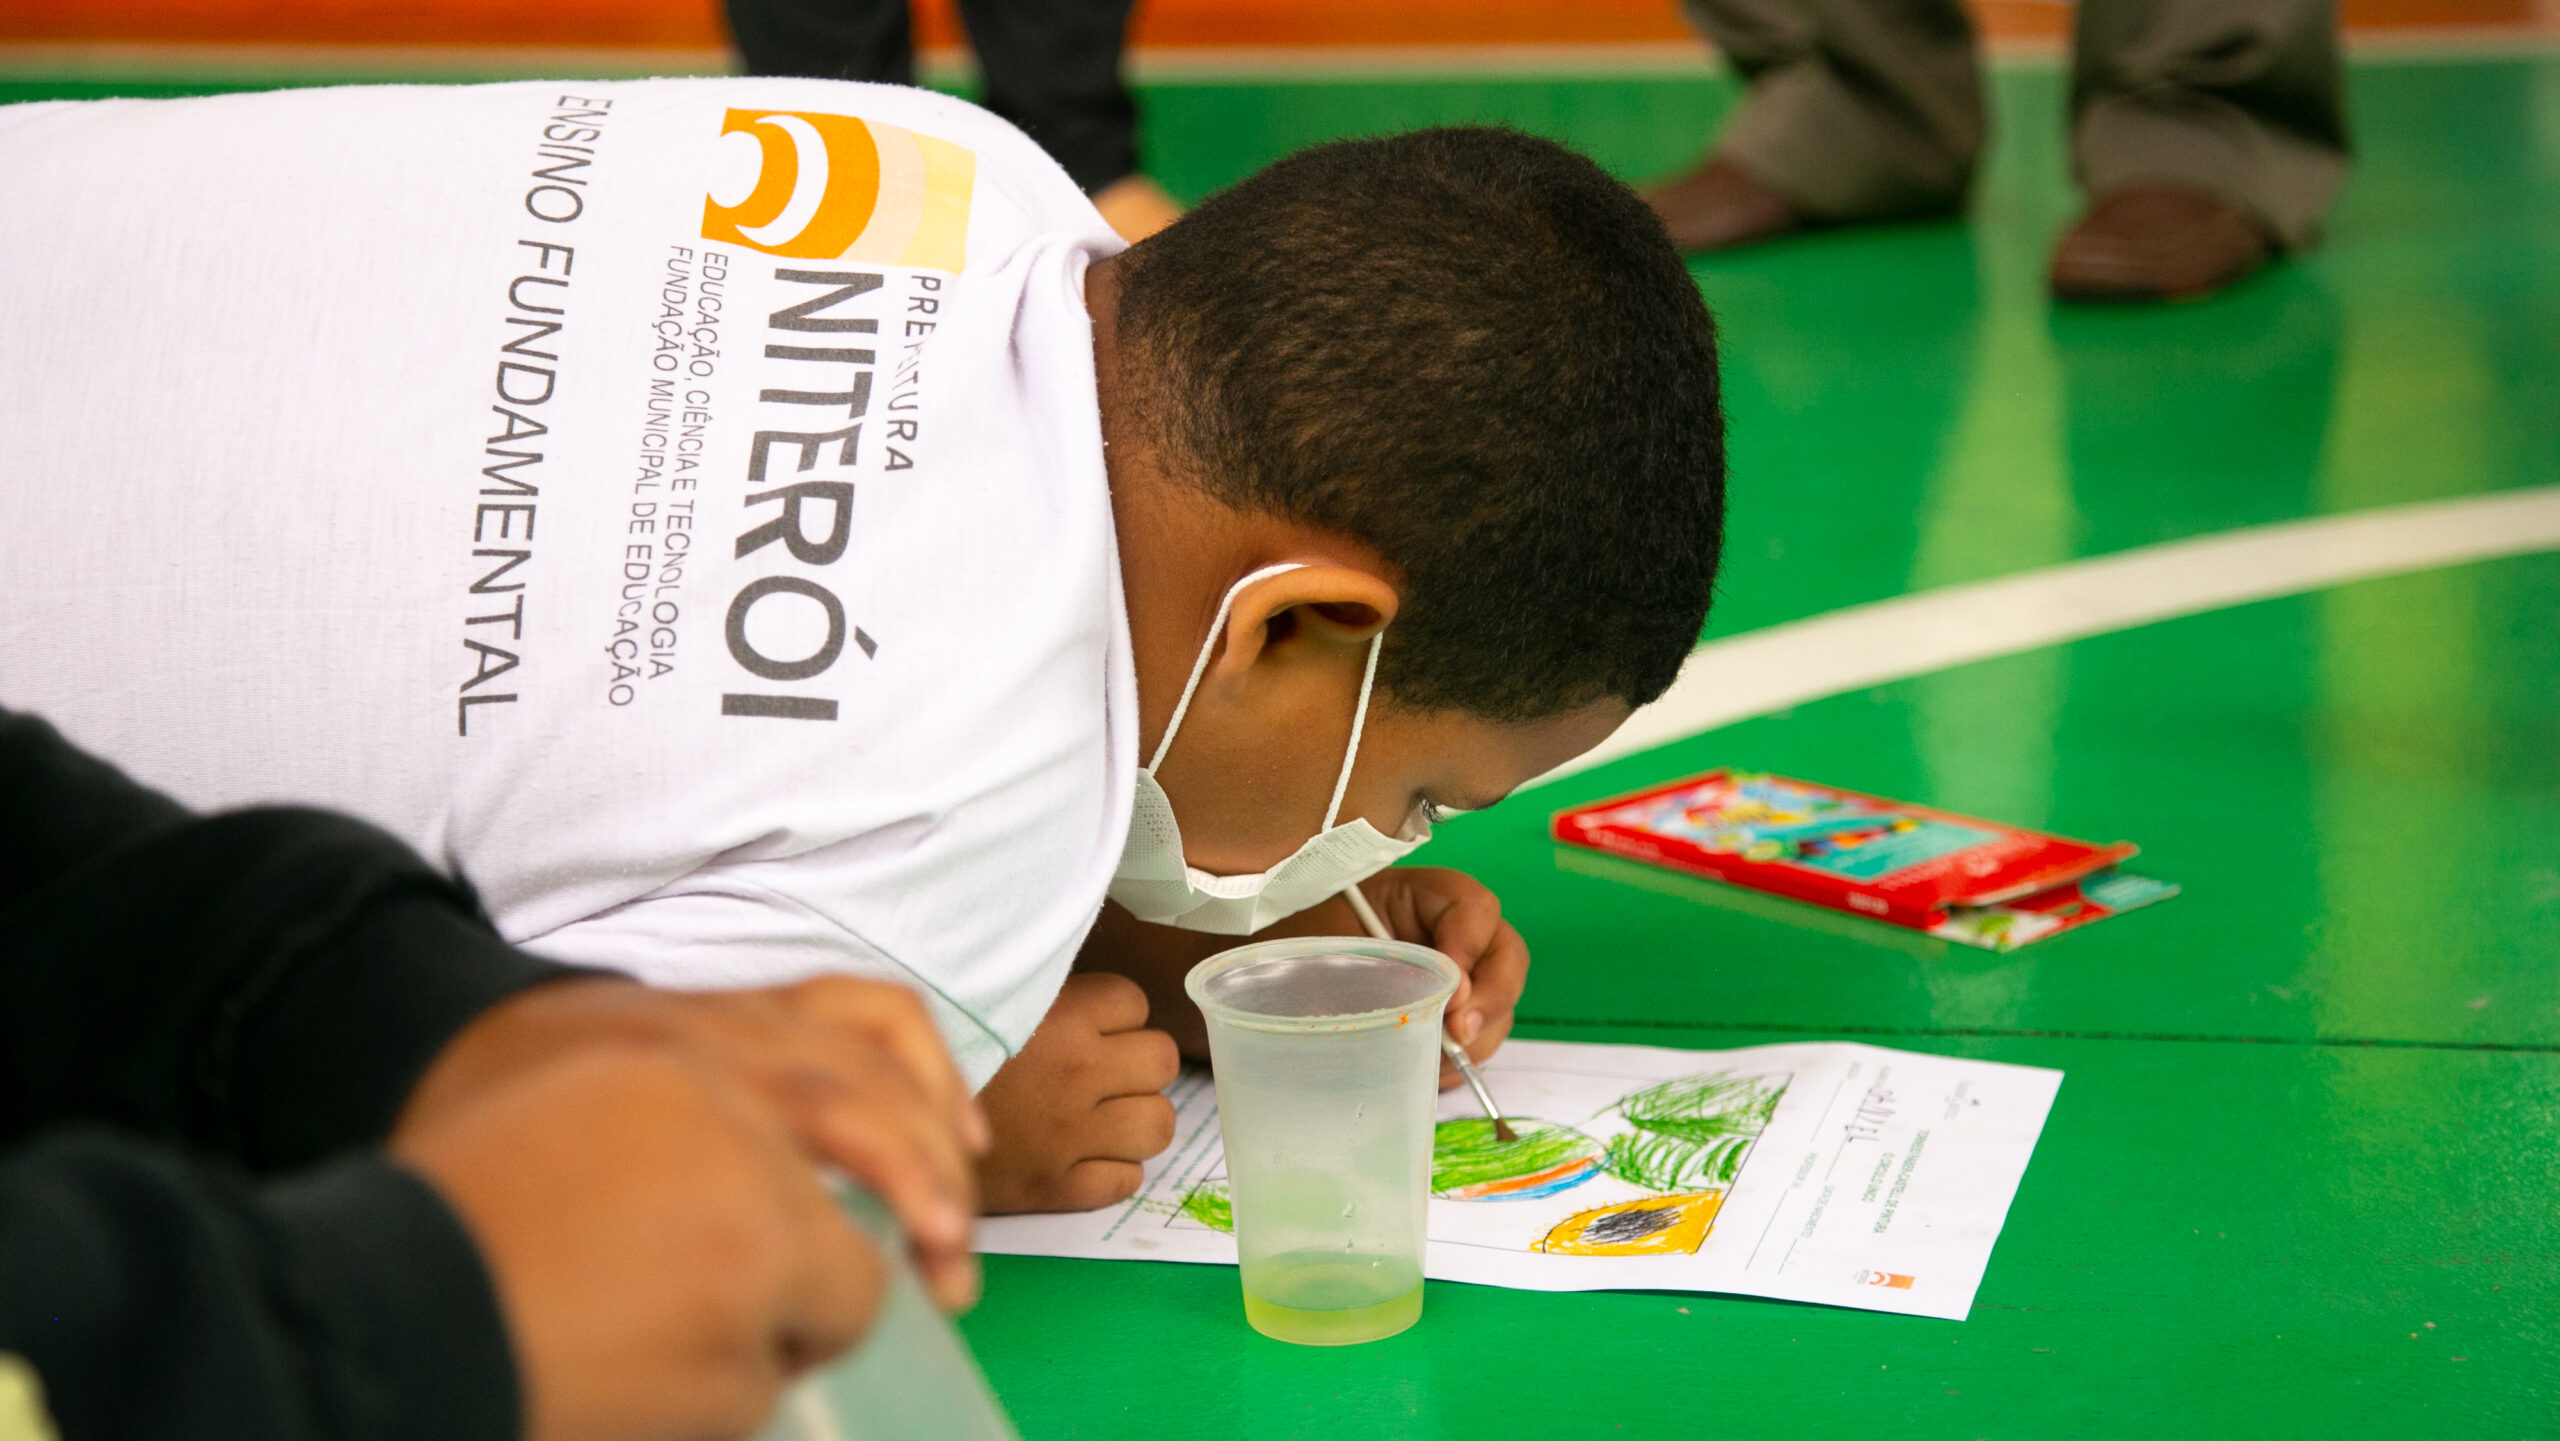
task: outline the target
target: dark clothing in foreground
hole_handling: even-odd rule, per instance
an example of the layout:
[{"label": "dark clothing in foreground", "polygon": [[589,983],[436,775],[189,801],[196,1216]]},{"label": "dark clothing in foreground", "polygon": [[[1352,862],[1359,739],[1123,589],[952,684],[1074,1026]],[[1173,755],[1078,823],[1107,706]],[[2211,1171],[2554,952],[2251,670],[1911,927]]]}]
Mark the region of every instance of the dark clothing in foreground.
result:
[{"label": "dark clothing in foreground", "polygon": [[381,831],[332,814],[275,808],[200,818],[72,747],[41,720],[0,711],[0,1348],[33,1364],[64,1438],[410,1438],[463,1441],[517,1436],[522,1403],[497,1298],[466,1230],[427,1184],[376,1151],[420,1073],[456,1030],[498,1000],[565,971],[503,945],[466,891]]},{"label": "dark clothing in foreground", "polygon": [[[1053,157],[1088,195],[1138,171],[1135,101],[1122,80],[1121,65],[1132,0],[959,0],[961,14],[984,76],[986,107],[1016,125]],[[750,74],[915,84],[909,0],[727,0],[730,26]]]},{"label": "dark clothing in foreground", "polygon": [[[2212,193],[2256,215],[2282,246],[2301,246],[2314,238],[2350,163],[2334,0],[2081,0],[2073,26],[2070,143],[2075,176],[2093,198],[2143,182],[2168,182]],[[1985,140],[1986,121],[1975,32],[1961,0],[1688,0],[1687,9],[1750,85],[1743,104],[1720,133],[1716,148],[1812,218],[1850,221],[1945,212],[1962,203]]]}]

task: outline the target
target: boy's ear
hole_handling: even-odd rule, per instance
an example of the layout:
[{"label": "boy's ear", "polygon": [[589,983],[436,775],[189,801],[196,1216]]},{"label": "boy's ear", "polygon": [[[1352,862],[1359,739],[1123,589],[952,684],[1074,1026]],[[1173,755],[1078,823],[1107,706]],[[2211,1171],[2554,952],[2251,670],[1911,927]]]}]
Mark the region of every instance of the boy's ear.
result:
[{"label": "boy's ear", "polygon": [[1229,615],[1221,649],[1211,664],[1211,675],[1223,680],[1241,680],[1255,665],[1285,647],[1307,645],[1358,651],[1393,620],[1400,602],[1394,587],[1373,573],[1352,567],[1319,564],[1305,566],[1257,580],[1239,591]]}]

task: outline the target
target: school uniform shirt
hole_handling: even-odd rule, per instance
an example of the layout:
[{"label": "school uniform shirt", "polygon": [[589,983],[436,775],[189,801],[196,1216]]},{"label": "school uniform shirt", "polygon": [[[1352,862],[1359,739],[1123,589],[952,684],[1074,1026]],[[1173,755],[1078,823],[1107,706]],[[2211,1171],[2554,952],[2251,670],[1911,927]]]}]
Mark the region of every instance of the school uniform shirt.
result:
[{"label": "school uniform shirt", "polygon": [[1103,463],[1084,272],[1121,245],[1066,175],[1018,131],[974,106],[913,89],[784,78],[318,89],[185,100],[31,104],[0,109],[0,431],[10,442],[0,504],[0,695],[199,808],[298,800],[363,814],[469,879],[505,937],[537,954],[687,988],[770,984],[836,971],[892,977],[922,989],[968,1074],[981,1083],[1042,1017],[1096,913],[1125,838],[1136,770],[1134,682]]}]

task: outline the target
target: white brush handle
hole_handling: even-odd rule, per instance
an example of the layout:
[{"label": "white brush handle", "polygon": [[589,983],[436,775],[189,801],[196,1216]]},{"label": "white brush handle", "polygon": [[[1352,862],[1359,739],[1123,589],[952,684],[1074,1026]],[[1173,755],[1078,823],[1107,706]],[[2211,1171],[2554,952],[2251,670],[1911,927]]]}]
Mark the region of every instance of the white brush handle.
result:
[{"label": "white brush handle", "polygon": [[[1440,1039],[1443,1053],[1452,1063],[1477,1097],[1488,1118],[1498,1123],[1504,1119],[1502,1113],[1492,1097],[1474,1061],[1457,1041],[1444,1029]],[[1355,883],[1342,889],[1341,895],[1349,904],[1369,936],[1381,940],[1396,940]]]}]

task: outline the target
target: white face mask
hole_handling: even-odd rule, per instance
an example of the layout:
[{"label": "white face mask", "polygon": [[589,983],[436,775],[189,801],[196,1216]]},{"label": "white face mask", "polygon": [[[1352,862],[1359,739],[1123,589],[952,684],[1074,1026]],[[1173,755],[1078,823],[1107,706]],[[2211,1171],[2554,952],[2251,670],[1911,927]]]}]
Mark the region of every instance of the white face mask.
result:
[{"label": "white face mask", "polygon": [[1417,811],[1394,838],[1379,833],[1365,818],[1335,825],[1353,767],[1371,696],[1382,635],[1372,639],[1348,746],[1320,830],[1286,859],[1263,873],[1218,877],[1188,865],[1170,801],[1155,778],[1211,658],[1238,591],[1255,580],[1301,567],[1287,563],[1259,570],[1237,582],[1224,598],[1168,725],[1151,760],[1139,774],[1130,835],[1108,895],[1141,920],[1216,934],[1246,935],[1325,900],[1403,857],[1430,837],[1429,822]]}]

